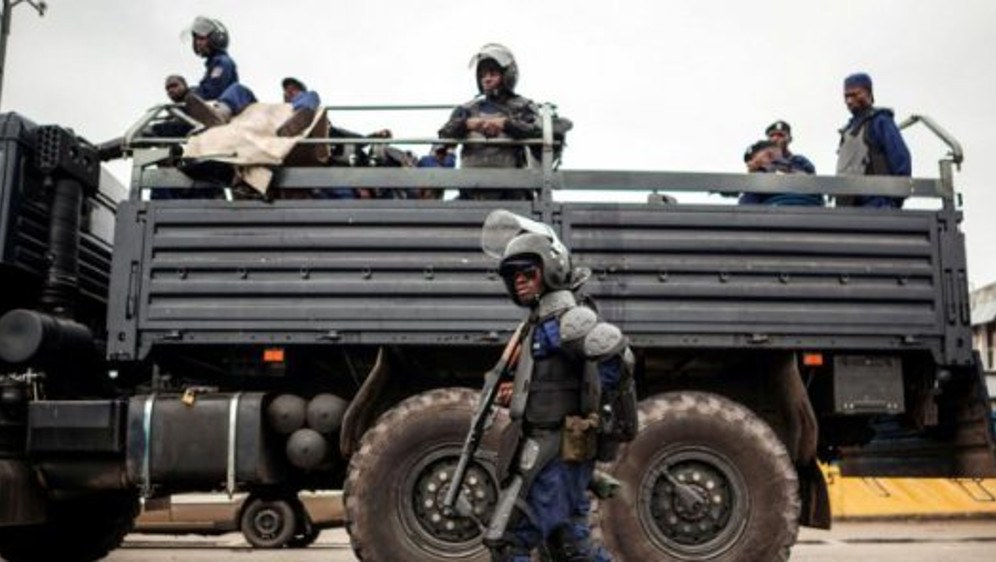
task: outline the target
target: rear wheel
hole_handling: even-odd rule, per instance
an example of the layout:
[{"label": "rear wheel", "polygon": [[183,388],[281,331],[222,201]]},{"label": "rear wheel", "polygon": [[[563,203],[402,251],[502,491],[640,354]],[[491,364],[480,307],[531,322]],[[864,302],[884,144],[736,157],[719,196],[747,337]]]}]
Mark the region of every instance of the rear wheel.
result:
[{"label": "rear wheel", "polygon": [[678,392],[656,396],[640,403],[640,431],[635,440],[623,447],[618,458],[608,470],[623,483],[623,493],[603,503],[601,523],[605,543],[619,560],[626,562],[654,560],[705,561],[786,560],[798,532],[799,503],[797,475],[786,450],[771,428],[746,407],[720,396],[698,392]]},{"label": "rear wheel", "polygon": [[298,524],[294,508],[289,501],[282,499],[264,499],[260,497],[251,496],[244,507],[240,520],[240,528],[247,541],[256,548],[279,548],[285,546],[294,537]]},{"label": "rear wheel", "polygon": [[4,528],[0,532],[0,555],[8,562],[88,562],[100,559],[119,546],[132,527],[139,510],[136,494],[129,492],[114,492],[50,502],[49,507],[49,519],[45,524]]},{"label": "rear wheel", "polygon": [[[449,517],[443,513],[442,502],[450,483],[477,399],[477,392],[456,388],[435,390],[409,398],[385,413],[363,437],[359,449],[351,459],[344,490],[347,526],[357,558],[367,562],[387,562],[401,560],[417,560],[421,562],[482,562],[490,559],[480,540],[480,530],[476,521],[461,517]],[[486,521],[496,501],[498,491],[490,470],[476,461],[469,468],[463,489],[479,519]]]}]

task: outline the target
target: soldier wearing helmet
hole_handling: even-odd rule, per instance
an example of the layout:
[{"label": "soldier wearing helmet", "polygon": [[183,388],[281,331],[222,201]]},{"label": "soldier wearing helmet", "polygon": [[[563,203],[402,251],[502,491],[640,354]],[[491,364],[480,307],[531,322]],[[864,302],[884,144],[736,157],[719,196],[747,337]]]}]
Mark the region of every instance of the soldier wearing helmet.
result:
[{"label": "soldier wearing helmet", "polygon": [[[449,120],[439,131],[440,138],[467,139],[521,139],[542,137],[542,126],[537,106],[530,100],[515,93],[518,76],[517,64],[510,50],[503,45],[492,43],[484,46],[472,57],[470,65],[475,71],[476,84],[480,95],[455,109]],[[527,164],[526,153],[522,146],[467,144],[461,148],[462,167],[483,168],[491,167],[508,168],[523,167]],[[467,191],[460,194],[460,199],[528,199],[528,193],[520,191],[482,190]]]},{"label": "soldier wearing helmet", "polygon": [[514,380],[505,382],[498,392],[498,403],[508,406],[518,443],[498,460],[499,467],[510,467],[498,476],[503,488],[483,540],[498,562],[529,562],[532,551],[545,544],[553,559],[577,562],[609,560],[608,554],[590,544],[588,517],[590,506],[586,493],[592,479],[596,460],[607,461],[614,459],[619,443],[634,438],[637,426],[635,390],[633,384],[633,358],[626,339],[617,327],[602,321],[593,309],[577,302],[575,293],[589,276],[587,270],[573,268],[570,253],[550,227],[503,210],[495,210],[485,221],[481,244],[486,254],[500,258],[499,271],[514,302],[528,310],[521,350],[514,368]]},{"label": "soldier wearing helmet", "polygon": [[239,83],[236,65],[228,53],[229,35],[227,30],[220,21],[198,16],[190,27],[191,43],[194,53],[205,59],[205,73],[198,85],[190,89],[184,100],[187,106],[187,112],[195,119],[209,127],[224,123],[251,103],[255,102],[256,98],[251,90]]}]

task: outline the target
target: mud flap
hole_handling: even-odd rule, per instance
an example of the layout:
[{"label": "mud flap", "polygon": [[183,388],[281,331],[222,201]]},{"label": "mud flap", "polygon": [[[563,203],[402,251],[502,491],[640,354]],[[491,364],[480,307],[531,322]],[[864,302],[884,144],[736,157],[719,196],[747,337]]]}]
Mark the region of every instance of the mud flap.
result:
[{"label": "mud flap", "polygon": [[972,478],[988,478],[996,476],[996,438],[980,359],[976,352],[973,367],[953,374],[952,379],[943,384],[936,400],[938,416],[938,425],[915,432],[880,433],[866,446],[843,449],[842,476],[886,476]]},{"label": "mud flap", "polygon": [[343,417],[340,435],[340,451],[345,458],[349,458],[356,450],[364,433],[372,424],[378,412],[376,404],[382,395],[391,374],[391,363],[388,351],[382,346],[378,351],[375,363],[355,397],[350,403]]},{"label": "mud flap", "polygon": [[800,516],[800,524],[809,527],[824,529],[831,529],[831,508],[827,485],[823,474],[818,465],[817,461],[813,459],[807,464],[797,468],[800,488],[801,509]]}]

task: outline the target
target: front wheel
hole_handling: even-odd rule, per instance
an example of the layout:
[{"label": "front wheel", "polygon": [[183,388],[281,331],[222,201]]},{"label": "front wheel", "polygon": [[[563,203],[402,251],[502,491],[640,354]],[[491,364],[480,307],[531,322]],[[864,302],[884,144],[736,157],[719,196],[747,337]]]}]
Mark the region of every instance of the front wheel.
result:
[{"label": "front wheel", "polygon": [[604,503],[601,525],[606,545],[622,562],[641,562],[649,560],[700,561],[786,560],[797,535],[800,504],[797,476],[786,449],[769,426],[746,407],[714,394],[698,392],[678,392],[659,395],[640,402],[640,430],[635,440],[623,447],[617,460],[608,469],[623,482],[623,493]]},{"label": "front wheel", "polygon": [[[478,523],[468,518],[446,515],[442,506],[478,396],[476,392],[465,389],[451,388],[430,391],[407,399],[388,411],[364,434],[358,450],[351,459],[344,490],[347,526],[357,559],[367,562],[415,561],[424,562],[484,562],[490,558],[481,544]],[[481,463],[471,463],[463,487],[463,492],[469,500],[478,519],[486,521],[497,498],[498,491],[490,470]]]}]

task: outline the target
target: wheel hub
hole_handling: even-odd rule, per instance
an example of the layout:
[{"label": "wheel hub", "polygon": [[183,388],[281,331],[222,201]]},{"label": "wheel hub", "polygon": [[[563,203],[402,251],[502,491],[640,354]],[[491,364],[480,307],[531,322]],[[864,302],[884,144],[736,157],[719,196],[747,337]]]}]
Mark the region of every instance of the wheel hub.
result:
[{"label": "wheel hub", "polygon": [[644,480],[644,486],[648,493],[642,508],[644,520],[650,523],[651,533],[666,549],[685,555],[694,555],[700,552],[716,552],[735,541],[742,528],[741,514],[745,500],[742,479],[732,464],[724,458],[706,449],[690,448],[662,456]]},{"label": "wheel hub", "polygon": [[456,463],[455,459],[449,458],[430,463],[419,475],[414,484],[412,503],[416,519],[426,532],[439,539],[448,542],[463,542],[474,539],[481,532],[478,522],[483,520],[491,512],[497,498],[497,494],[490,477],[481,467],[473,464],[469,467],[459,494],[469,503],[473,517],[465,517],[449,513],[444,507],[444,499],[451,486]]},{"label": "wheel hub", "polygon": [[260,535],[267,538],[274,536],[279,532],[282,525],[280,516],[275,510],[267,508],[262,510],[256,514],[253,520],[254,526]]}]

